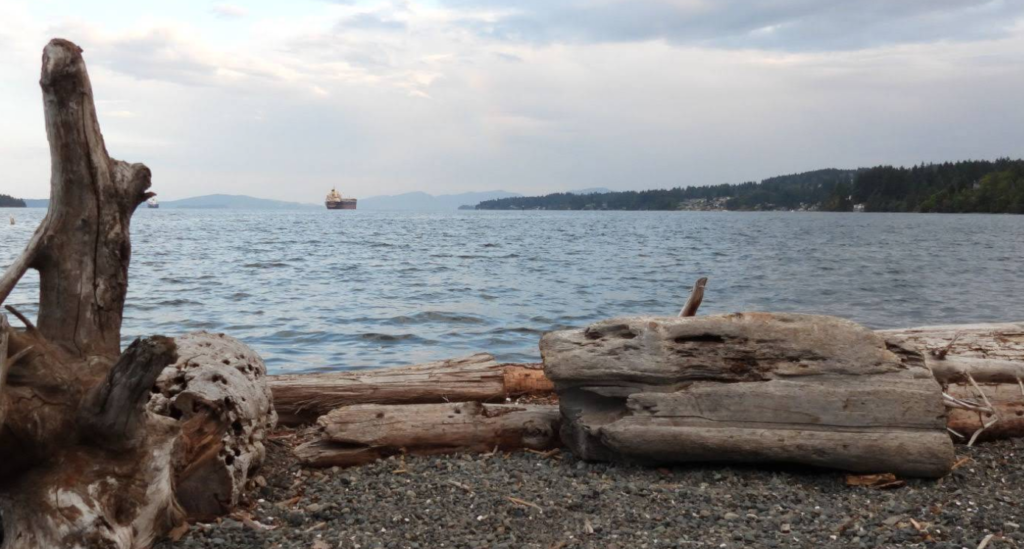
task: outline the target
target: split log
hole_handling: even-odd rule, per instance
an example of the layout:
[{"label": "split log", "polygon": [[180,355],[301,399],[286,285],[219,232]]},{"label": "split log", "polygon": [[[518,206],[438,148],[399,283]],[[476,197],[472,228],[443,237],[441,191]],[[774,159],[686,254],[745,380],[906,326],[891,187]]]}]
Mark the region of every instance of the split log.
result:
[{"label": "split log", "polygon": [[[135,208],[149,197],[150,169],[109,158],[97,120],[92,91],[81,50],[69,41],[53,40],[44,48],[41,80],[52,164],[50,208],[23,253],[0,275],[0,303],[4,300],[29,268],[39,271],[40,305],[36,324],[8,306],[26,327],[15,331],[0,314],[0,510],[3,549],[82,548],[143,549],[193,513],[211,508],[211,497],[224,507],[234,503],[247,473],[261,462],[263,431],[275,421],[261,361],[236,341],[203,334],[174,339],[158,336],[137,340],[120,353],[121,325],[131,250],[128,225]],[[211,495],[176,491],[224,476],[233,478],[231,490],[210,481]],[[159,381],[173,371],[174,383]]]},{"label": "split log", "polygon": [[654,463],[709,461],[724,462],[783,462],[838,468],[861,473],[884,472],[936,478],[951,471],[954,455],[947,431],[941,388],[923,365],[923,359],[909,360],[888,350],[882,337],[854,323],[833,317],[791,314],[744,313],[731,315],[685,318],[630,317],[599,322],[585,329],[547,333],[540,343],[547,376],[556,384],[563,420],[561,438],[574,454],[585,459]]},{"label": "split log", "polygon": [[414,366],[363,371],[270,376],[269,382],[281,423],[287,425],[313,423],[319,417],[340,406],[359,404],[411,404],[473,401],[478,402],[504,401],[506,398],[530,394],[551,394],[554,388],[540,367],[526,364],[499,364],[489,354],[476,354],[468,357],[432,362]]},{"label": "split log", "polygon": [[558,427],[560,415],[555,405],[532,406],[482,404],[477,402],[407,405],[356,405],[339,408],[320,418],[318,422],[322,430],[322,439],[300,445],[295,453],[304,464],[319,467],[360,465],[400,453],[421,454],[482,453],[496,450],[507,451],[519,449],[548,450],[559,446]]}]

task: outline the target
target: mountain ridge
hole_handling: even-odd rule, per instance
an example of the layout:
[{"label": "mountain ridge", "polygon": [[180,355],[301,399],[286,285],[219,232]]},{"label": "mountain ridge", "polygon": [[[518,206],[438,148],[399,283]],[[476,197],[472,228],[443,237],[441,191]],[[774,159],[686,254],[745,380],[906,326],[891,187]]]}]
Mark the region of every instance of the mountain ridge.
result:
[{"label": "mountain ridge", "polygon": [[432,195],[421,191],[417,191],[395,195],[382,195],[359,199],[358,209],[373,210],[456,210],[463,206],[473,206],[484,201],[520,197],[524,195],[501,190]]}]

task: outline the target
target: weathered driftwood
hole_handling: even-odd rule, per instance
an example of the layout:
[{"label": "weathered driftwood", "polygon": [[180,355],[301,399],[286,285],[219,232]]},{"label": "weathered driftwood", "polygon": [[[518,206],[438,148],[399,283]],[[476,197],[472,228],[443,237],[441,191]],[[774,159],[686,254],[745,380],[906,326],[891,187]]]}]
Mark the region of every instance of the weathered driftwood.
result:
[{"label": "weathered driftwood", "polygon": [[228,513],[238,504],[249,481],[250,473],[258,468],[265,456],[265,435],[276,424],[271,393],[265,381],[266,369],[260,356],[238,340],[225,335],[197,332],[174,338],[178,351],[178,361],[163,370],[155,384],[156,391],[147,407],[154,413],[176,419],[180,427],[173,458],[176,498],[190,520],[209,520]]},{"label": "weathered driftwood", "polygon": [[930,477],[945,475],[951,468],[954,455],[946,428],[946,415],[940,388],[918,355],[916,363],[888,350],[883,339],[866,328],[838,318],[795,314],[748,313],[706,317],[682,318],[630,317],[599,322],[585,329],[546,333],[540,344],[547,375],[556,385],[563,417],[562,440],[575,454],[587,459],[653,463],[705,461],[738,462],[788,462],[845,469],[856,472],[883,472]]},{"label": "weathered driftwood", "polygon": [[[1001,323],[995,324],[932,326],[895,330],[882,330],[877,332],[891,342],[914,346],[924,354],[925,362],[941,383],[955,382],[962,383],[967,381],[967,374],[971,374],[976,382],[1015,383],[1020,379],[1024,379],[1024,323]],[[946,351],[945,359],[940,359],[935,355],[940,351]]]},{"label": "weathered driftwood", "polygon": [[560,417],[557,405],[524,405],[483,404],[476,402],[405,405],[356,405],[339,408],[318,419],[322,432],[322,438],[296,448],[296,455],[307,465],[324,467],[359,465],[400,453],[420,454],[481,453],[495,450],[506,451],[520,449],[547,450],[560,446],[558,425]]},{"label": "weathered driftwood", "polygon": [[527,394],[550,394],[554,387],[545,377],[541,367],[521,364],[499,364],[489,354],[476,354],[468,357],[441,361],[400,368],[388,368],[363,371],[314,374],[279,375],[268,378],[281,424],[293,425],[314,422],[319,417],[340,406],[359,404],[406,404],[474,401],[479,402],[502,401],[506,398]]},{"label": "weathered driftwood", "polygon": [[[143,165],[109,159],[97,121],[91,87],[80,49],[69,41],[53,40],[44,48],[41,81],[52,163],[51,198],[47,214],[25,250],[0,277],[0,303],[30,267],[40,271],[40,303],[37,326],[15,310],[8,309],[26,325],[24,330],[14,330],[0,314],[0,512],[3,520],[3,549],[82,548],[144,548],[184,519],[188,510],[209,508],[205,495],[192,494],[178,501],[177,484],[194,485],[196,473],[208,479],[227,474],[240,483],[245,477],[231,461],[259,464],[263,429],[274,420],[261,364],[246,358],[236,342],[205,335],[174,339],[158,336],[137,340],[121,353],[120,332],[130,256],[129,222],[133,212],[149,195],[150,171]],[[220,370],[220,379],[193,377],[179,387],[163,386],[157,380],[168,367],[177,372],[177,365],[197,364],[196,371]],[[232,450],[211,458],[196,452],[202,432],[221,439],[223,447]],[[232,354],[253,367],[245,382],[236,379]],[[228,506],[237,495],[237,486],[217,496]]]},{"label": "weathered driftwood", "polygon": [[957,441],[968,443],[986,440],[1024,436],[1024,323],[937,326],[879,331],[891,345],[914,347],[922,352],[925,363],[942,386],[947,396],[949,409],[948,427]]},{"label": "weathered driftwood", "polygon": [[695,316],[697,311],[701,304],[703,299],[706,284],[708,279],[706,277],[702,277],[697,280],[692,289],[691,294],[678,315],[681,317],[690,317]]}]

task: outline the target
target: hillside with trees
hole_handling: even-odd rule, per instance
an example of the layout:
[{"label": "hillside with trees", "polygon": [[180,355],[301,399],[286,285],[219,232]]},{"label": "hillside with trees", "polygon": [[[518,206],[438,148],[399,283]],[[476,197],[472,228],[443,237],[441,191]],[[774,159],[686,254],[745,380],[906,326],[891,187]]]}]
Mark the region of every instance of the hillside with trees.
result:
[{"label": "hillside with trees", "polygon": [[20,199],[4,194],[0,194],[0,207],[27,207],[24,201]]},{"label": "hillside with trees", "polygon": [[995,161],[967,161],[938,164],[923,164],[909,168],[888,166],[856,169],[826,169],[768,178],[758,182],[677,188],[665,190],[631,191],[590,194],[557,193],[538,197],[515,197],[481,202],[476,209],[491,210],[545,209],[550,210],[731,210],[736,211],[785,210],[853,211],[857,206],[868,212],[1024,213],[1024,160],[999,159]]}]

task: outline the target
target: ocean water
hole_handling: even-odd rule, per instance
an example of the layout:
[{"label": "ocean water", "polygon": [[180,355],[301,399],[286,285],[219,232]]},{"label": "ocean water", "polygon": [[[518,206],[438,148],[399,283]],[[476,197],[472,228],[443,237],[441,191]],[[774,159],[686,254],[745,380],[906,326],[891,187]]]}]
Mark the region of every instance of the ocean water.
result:
[{"label": "ocean water", "polygon": [[[237,336],[261,353],[272,372],[354,369],[420,362],[486,351],[503,361],[536,361],[539,337],[547,330],[584,326],[599,319],[630,314],[676,315],[698,276],[710,277],[700,314],[746,311],[788,311],[839,315],[875,328],[1024,319],[1024,216],[970,215],[678,212],[506,212],[236,211],[139,209],[132,221],[133,255],[123,334],[126,342],[138,336],[208,330]],[[22,249],[45,212],[40,209],[0,209],[0,266],[6,267]],[[35,314],[39,279],[31,272],[7,301],[28,313]]]}]

